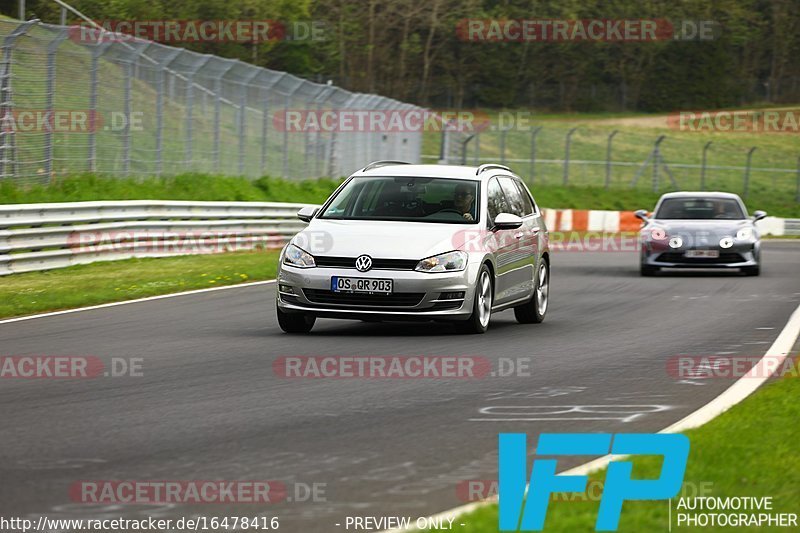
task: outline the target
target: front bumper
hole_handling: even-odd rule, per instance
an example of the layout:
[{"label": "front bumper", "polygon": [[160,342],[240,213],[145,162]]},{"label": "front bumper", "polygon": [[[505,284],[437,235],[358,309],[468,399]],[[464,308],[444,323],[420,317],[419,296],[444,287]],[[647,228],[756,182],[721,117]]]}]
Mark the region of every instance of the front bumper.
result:
[{"label": "front bumper", "polygon": [[[677,249],[661,246],[655,247],[645,244],[642,248],[642,265],[651,267],[670,268],[738,268],[758,266],[758,243],[747,242],[745,243],[736,243],[732,247],[724,249],[719,246],[689,247],[685,246]],[[689,250],[716,250],[720,255],[716,258],[694,258],[685,256],[685,252]]]},{"label": "front bumper", "polygon": [[[426,273],[407,270],[373,270],[363,273],[350,269],[317,267],[304,269],[281,264],[278,272],[277,295],[277,306],[284,312],[300,312],[324,318],[382,319],[389,320],[464,320],[471,316],[475,291],[475,282],[481,263],[471,264],[464,271],[448,273]],[[393,292],[391,296],[335,293],[330,291],[332,276],[344,276],[393,280]],[[463,298],[444,298],[442,294],[464,292]]]}]

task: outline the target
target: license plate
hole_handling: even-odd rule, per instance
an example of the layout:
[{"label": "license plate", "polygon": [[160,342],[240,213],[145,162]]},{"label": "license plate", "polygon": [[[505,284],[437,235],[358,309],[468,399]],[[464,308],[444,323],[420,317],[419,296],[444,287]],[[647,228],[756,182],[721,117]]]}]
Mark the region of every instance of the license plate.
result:
[{"label": "license plate", "polygon": [[689,250],[685,252],[685,257],[690,258],[719,258],[719,251],[715,250]]},{"label": "license plate", "polygon": [[334,292],[357,292],[368,293],[391,294],[393,291],[393,280],[389,279],[356,278],[348,277],[340,277],[336,276],[331,278],[331,290]]}]

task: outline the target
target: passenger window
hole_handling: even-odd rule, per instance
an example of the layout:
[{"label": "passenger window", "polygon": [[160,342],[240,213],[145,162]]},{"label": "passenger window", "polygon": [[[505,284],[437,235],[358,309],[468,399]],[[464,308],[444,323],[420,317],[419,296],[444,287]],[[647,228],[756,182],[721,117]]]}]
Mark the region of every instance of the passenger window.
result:
[{"label": "passenger window", "polygon": [[511,178],[501,177],[499,179],[500,185],[508,203],[508,212],[521,217],[525,216],[525,210],[522,196],[517,186]]},{"label": "passenger window", "polygon": [[504,212],[508,212],[508,207],[505,196],[496,178],[492,178],[488,183],[487,188],[487,198],[488,208],[489,224],[493,225],[495,217],[500,213]]},{"label": "passenger window", "polygon": [[527,189],[523,183],[519,180],[514,179],[514,183],[517,187],[520,193],[523,204],[524,212],[525,216],[531,215],[535,212],[535,208],[530,195]]}]

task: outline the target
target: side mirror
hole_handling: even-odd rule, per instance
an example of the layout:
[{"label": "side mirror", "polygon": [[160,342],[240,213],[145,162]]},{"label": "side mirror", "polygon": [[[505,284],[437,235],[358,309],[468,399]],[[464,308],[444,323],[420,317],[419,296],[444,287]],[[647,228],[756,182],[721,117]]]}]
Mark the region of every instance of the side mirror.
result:
[{"label": "side mirror", "polygon": [[640,219],[645,223],[649,221],[648,214],[647,210],[641,209],[634,212],[634,216],[635,216]]},{"label": "side mirror", "polygon": [[516,229],[522,226],[523,222],[522,218],[516,215],[508,213],[500,213],[495,217],[494,221],[494,225],[495,229],[500,230]]},{"label": "side mirror", "polygon": [[753,213],[753,220],[754,222],[762,219],[766,217],[767,215],[766,211],[758,210]]},{"label": "side mirror", "polygon": [[319,209],[318,207],[306,206],[297,212],[297,217],[301,220],[305,222],[309,222],[315,216]]}]

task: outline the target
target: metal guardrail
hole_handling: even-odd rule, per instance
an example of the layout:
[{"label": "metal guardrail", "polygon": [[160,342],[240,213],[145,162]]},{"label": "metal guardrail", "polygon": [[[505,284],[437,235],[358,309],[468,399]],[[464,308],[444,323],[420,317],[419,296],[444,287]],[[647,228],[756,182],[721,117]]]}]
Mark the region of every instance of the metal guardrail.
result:
[{"label": "metal guardrail", "polygon": [[[305,223],[296,218],[297,211],[310,204],[266,202],[137,201],[112,201],[0,205],[0,275],[53,269],[94,262],[142,257],[158,257],[210,253],[261,248],[279,248],[293,235],[305,227]],[[763,233],[774,235],[800,235],[800,219],[784,219],[770,217],[758,223]]]},{"label": "metal guardrail", "polygon": [[259,248],[280,248],[286,240],[306,225],[296,218],[297,211],[308,204],[264,202],[120,201],[0,205],[0,275],[58,268],[98,261],[125,259],[133,257],[157,257],[208,253]]}]

